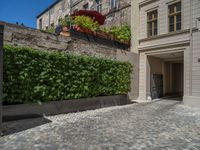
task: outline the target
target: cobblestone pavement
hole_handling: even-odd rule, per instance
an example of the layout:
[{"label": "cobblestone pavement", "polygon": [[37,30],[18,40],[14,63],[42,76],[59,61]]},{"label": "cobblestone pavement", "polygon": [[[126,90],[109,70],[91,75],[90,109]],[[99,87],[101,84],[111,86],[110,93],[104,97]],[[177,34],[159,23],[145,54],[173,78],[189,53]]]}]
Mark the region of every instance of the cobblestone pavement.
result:
[{"label": "cobblestone pavement", "polygon": [[[187,107],[182,105],[177,101],[163,100],[149,103],[137,104],[107,108],[91,111],[46,117],[47,122],[44,121],[44,124],[33,128],[5,136],[0,139],[0,150],[4,149],[8,150],[15,149],[23,150],[40,149],[55,150],[59,149],[66,150],[131,150],[200,150],[200,109]],[[32,123],[35,125],[43,120],[37,119],[28,119],[23,121],[4,123],[4,131],[11,130],[14,132],[16,127],[20,128],[24,128]]]}]

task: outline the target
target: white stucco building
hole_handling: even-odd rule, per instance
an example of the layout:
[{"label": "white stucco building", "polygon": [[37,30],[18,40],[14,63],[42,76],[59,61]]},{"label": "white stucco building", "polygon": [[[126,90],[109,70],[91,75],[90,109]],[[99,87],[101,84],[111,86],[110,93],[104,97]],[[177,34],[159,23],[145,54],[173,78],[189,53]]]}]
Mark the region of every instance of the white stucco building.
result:
[{"label": "white stucco building", "polygon": [[184,105],[200,107],[200,0],[132,0],[132,51],[139,54],[139,92],[138,101],[148,101],[160,97],[172,95],[178,95],[182,97]]}]

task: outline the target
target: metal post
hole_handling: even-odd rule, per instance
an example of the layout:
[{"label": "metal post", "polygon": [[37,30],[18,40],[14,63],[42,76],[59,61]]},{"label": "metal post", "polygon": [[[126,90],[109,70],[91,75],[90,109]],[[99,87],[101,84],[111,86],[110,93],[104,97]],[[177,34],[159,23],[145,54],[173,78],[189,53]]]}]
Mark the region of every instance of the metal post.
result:
[{"label": "metal post", "polygon": [[2,109],[3,95],[3,40],[4,26],[2,25],[0,25],[0,135],[2,135]]}]

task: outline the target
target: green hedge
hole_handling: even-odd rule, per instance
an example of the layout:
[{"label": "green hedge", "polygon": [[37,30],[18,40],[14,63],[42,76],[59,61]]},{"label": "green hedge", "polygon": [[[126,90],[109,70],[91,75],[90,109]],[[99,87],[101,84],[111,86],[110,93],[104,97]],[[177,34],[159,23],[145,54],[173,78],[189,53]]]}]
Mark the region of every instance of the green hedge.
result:
[{"label": "green hedge", "polygon": [[100,58],[93,57],[89,56],[77,56],[59,52],[49,52],[39,51],[28,48],[15,47],[6,45],[4,47],[4,86],[3,90],[4,94],[4,103],[29,103],[54,101],[63,100],[91,97],[112,95],[121,94],[126,94],[130,89],[130,74],[132,70],[131,64],[127,62],[122,62]]}]

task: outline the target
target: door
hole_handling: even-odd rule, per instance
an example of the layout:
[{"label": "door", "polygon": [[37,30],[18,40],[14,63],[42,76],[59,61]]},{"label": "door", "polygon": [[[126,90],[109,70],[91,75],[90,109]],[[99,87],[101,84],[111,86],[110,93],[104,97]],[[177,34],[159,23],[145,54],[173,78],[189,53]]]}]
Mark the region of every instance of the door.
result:
[{"label": "door", "polygon": [[160,98],[163,97],[163,75],[161,74],[155,74],[151,75],[151,95],[152,99]]}]

